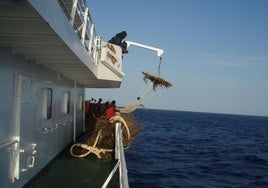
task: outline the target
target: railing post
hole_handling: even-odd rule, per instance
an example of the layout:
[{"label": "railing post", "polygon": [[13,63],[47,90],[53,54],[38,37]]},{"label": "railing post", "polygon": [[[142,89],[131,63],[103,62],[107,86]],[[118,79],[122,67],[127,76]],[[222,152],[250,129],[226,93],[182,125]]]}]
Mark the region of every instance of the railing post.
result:
[{"label": "railing post", "polygon": [[18,143],[18,140],[13,139],[13,140],[1,143],[0,144],[0,149],[4,148],[11,145]]},{"label": "railing post", "polygon": [[83,26],[82,30],[81,39],[81,40],[84,45],[85,37],[86,30],[87,24],[88,11],[88,7],[87,7],[84,13]]},{"label": "railing post", "polygon": [[15,95],[14,102],[15,100],[14,107],[14,135],[12,139],[13,141],[17,141],[16,142],[12,147],[12,150],[10,168],[10,176],[13,183],[15,182],[15,180],[20,178],[20,154],[20,121],[21,105],[20,107],[21,101],[21,88],[22,76],[20,75],[16,75],[15,82]]},{"label": "railing post", "polygon": [[119,169],[120,173],[120,188],[128,188],[129,186],[128,181],[128,177],[126,164],[124,152],[123,139],[123,135],[121,127],[121,123],[120,122],[117,126],[119,130],[118,129],[119,135],[120,135],[118,139],[119,139],[119,146],[120,146],[118,151],[119,153],[119,157],[118,155],[120,163]]},{"label": "railing post", "polygon": [[89,53],[93,52],[92,51],[93,40],[94,30],[94,24],[91,25],[90,34],[90,40],[88,45]]},{"label": "railing post", "polygon": [[115,133],[115,159],[119,160],[120,163],[120,151],[119,153],[120,149],[120,132],[119,132],[121,128],[121,123],[116,123],[115,128],[116,128]]},{"label": "railing post", "polygon": [[71,16],[70,21],[71,26],[73,26],[75,18],[75,15],[76,13],[78,0],[73,0],[72,10],[71,13],[70,18]]},{"label": "railing post", "polygon": [[77,113],[76,115],[77,111],[77,83],[78,82],[74,81],[74,109],[72,110],[74,110],[73,114],[74,112],[73,119],[73,141],[75,144],[76,140],[76,117]]},{"label": "railing post", "polygon": [[85,86],[83,89],[83,101],[82,99],[83,103],[82,107],[83,109],[82,108],[83,113],[83,132],[87,131],[86,130],[86,122],[85,124],[86,119],[85,106]]},{"label": "railing post", "polygon": [[102,187],[102,188],[106,188],[112,177],[115,173],[117,169],[118,167],[119,169],[119,176],[120,180],[119,182],[120,188],[127,188],[129,187],[128,183],[128,179],[126,165],[124,154],[124,150],[123,143],[122,134],[121,123],[116,123],[115,126],[115,159],[119,160],[109,175]]}]

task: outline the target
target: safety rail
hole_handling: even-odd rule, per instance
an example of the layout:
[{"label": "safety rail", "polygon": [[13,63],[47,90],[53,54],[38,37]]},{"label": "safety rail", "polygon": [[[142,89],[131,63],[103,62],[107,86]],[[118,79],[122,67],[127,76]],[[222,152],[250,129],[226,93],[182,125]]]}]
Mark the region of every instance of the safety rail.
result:
[{"label": "safety rail", "polygon": [[108,185],[110,181],[118,169],[119,169],[119,180],[120,188],[128,188],[129,186],[128,181],[128,177],[125,159],[124,152],[124,148],[122,138],[122,134],[121,123],[116,123],[115,136],[115,159],[118,160],[116,164],[110,173],[106,180],[102,186],[102,188],[106,188]]},{"label": "safety rail", "polygon": [[115,70],[121,74],[122,70],[122,48],[116,45],[111,45],[113,49],[112,51],[107,47],[107,43],[103,41],[97,33],[89,11],[88,5],[86,0],[58,0],[58,1],[62,8],[71,25],[76,32],[82,43],[90,55],[93,59],[96,66],[100,61],[108,67]]},{"label": "safety rail", "polygon": [[97,36],[98,36],[93,23],[89,10],[88,5],[86,0],[58,0],[58,1],[62,8],[71,25],[74,29],[76,32],[82,43],[89,53],[94,60],[95,64],[97,64],[98,63],[96,58],[97,56],[97,43],[95,40]]},{"label": "safety rail", "polygon": [[10,141],[7,141],[0,144],[0,149],[10,146],[14,144],[18,143],[18,140],[14,140]]}]

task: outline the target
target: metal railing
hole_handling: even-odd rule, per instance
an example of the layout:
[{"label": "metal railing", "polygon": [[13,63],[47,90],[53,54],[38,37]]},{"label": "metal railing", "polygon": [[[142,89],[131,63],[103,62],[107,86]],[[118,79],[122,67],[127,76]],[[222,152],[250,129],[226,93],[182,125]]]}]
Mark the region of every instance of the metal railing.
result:
[{"label": "metal railing", "polygon": [[0,149],[10,146],[19,142],[17,140],[13,140],[11,141],[7,141],[0,144]]},{"label": "metal railing", "polygon": [[73,27],[85,48],[86,48],[88,52],[94,60],[94,61],[97,65],[97,61],[95,61],[96,57],[97,57],[96,53],[97,53],[96,43],[94,40],[96,39],[97,35],[89,10],[86,0],[71,0],[73,1],[67,0],[58,0],[58,1],[62,8],[72,27]]},{"label": "metal railing", "polygon": [[[92,19],[90,13],[87,2],[86,0],[58,0],[58,1],[62,8],[71,25],[77,34],[85,48],[94,61],[95,64],[97,65],[100,61],[105,63],[111,68],[117,71],[122,72],[122,52],[121,47],[114,45],[115,53],[112,53],[108,48],[104,46],[107,42],[103,42],[101,38],[97,33]],[[117,61],[112,63],[112,59],[114,59]]]},{"label": "metal railing", "polygon": [[119,169],[119,182],[120,188],[127,188],[129,187],[128,180],[127,170],[126,165],[124,153],[124,148],[122,138],[122,134],[121,123],[116,123],[115,136],[115,159],[119,160],[118,161],[110,173],[108,177],[102,186],[102,188],[106,188],[108,185],[110,181],[118,169]]}]

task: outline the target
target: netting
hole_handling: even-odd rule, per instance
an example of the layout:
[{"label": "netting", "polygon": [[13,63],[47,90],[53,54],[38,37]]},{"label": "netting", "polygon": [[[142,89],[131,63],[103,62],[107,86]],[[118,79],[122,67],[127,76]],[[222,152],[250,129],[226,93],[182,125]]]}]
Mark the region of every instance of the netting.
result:
[{"label": "netting", "polygon": [[97,118],[94,116],[96,120],[95,128],[88,137],[86,141],[81,143],[77,143],[73,144],[70,150],[71,155],[75,157],[84,157],[92,153],[96,155],[98,158],[107,159],[112,159],[112,152],[114,151],[115,137],[114,133],[115,131],[115,127],[114,125],[118,122],[120,122],[122,126],[123,140],[123,144],[125,148],[129,147],[132,142],[136,137],[141,130],[143,126],[136,124],[135,118],[131,113],[139,107],[145,107],[140,101],[150,92],[155,93],[157,87],[163,87],[168,88],[172,86],[172,84],[164,79],[160,77],[160,73],[161,57],[158,67],[158,75],[154,75],[147,72],[142,72],[145,85],[149,81],[151,82],[143,92],[135,101],[135,102],[125,107],[120,109],[120,113],[123,115],[117,115],[112,117],[108,122],[104,116]]},{"label": "netting", "polygon": [[85,157],[92,154],[99,158],[108,160],[112,159],[115,145],[115,127],[114,125],[118,122],[120,122],[122,126],[121,127],[123,135],[123,144],[125,148],[128,148],[136,137],[143,127],[143,125],[137,124],[134,116],[130,112],[129,114],[125,114],[121,116],[115,116],[108,121],[105,119],[104,115],[97,119],[94,130],[88,135],[87,135],[85,140],[80,143],[76,143],[71,146],[70,150],[70,154],[75,157]]},{"label": "netting", "polygon": [[142,73],[144,76],[144,80],[146,83],[148,79],[149,80],[152,82],[153,86],[153,90],[155,91],[157,87],[163,87],[168,88],[172,86],[172,84],[164,79],[158,76],[151,74],[150,74],[146,72],[142,72]]},{"label": "netting", "polygon": [[145,108],[146,107],[142,104],[133,104],[129,105],[123,108],[119,109],[120,111],[120,113],[131,113],[137,109],[139,106],[140,108],[140,106]]}]

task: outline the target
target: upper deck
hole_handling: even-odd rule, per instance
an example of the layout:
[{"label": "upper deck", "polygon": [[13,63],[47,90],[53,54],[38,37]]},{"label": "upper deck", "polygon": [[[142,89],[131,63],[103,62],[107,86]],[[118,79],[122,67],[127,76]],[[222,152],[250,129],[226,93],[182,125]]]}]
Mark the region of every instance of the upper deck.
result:
[{"label": "upper deck", "polygon": [[[24,55],[25,60],[29,60],[55,71],[85,87],[106,88],[113,88],[120,87],[121,81],[124,74],[122,70],[122,53],[120,47],[114,45],[116,53],[112,52],[109,48],[104,47],[105,42],[102,42],[95,29],[88,7],[86,0],[38,0],[18,1],[6,0],[0,2],[0,46],[10,47],[13,54]],[[116,58],[116,62],[112,62],[112,58]]]}]

